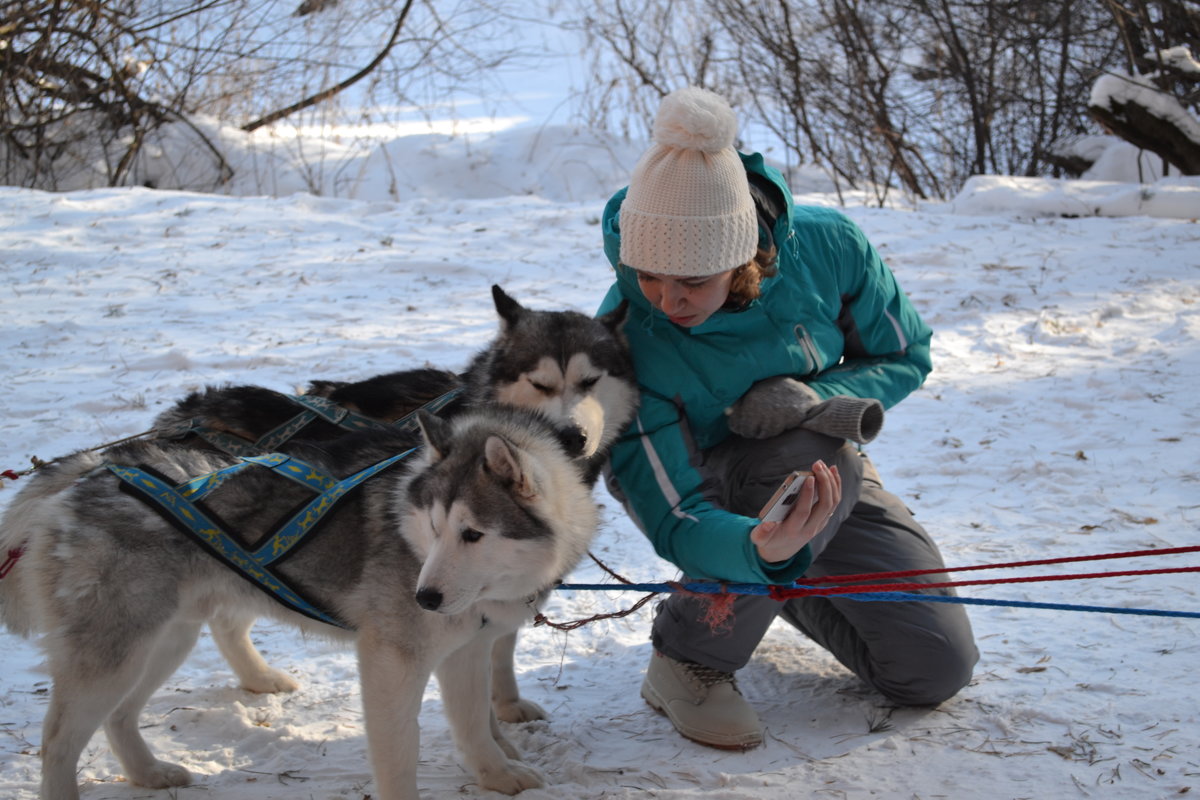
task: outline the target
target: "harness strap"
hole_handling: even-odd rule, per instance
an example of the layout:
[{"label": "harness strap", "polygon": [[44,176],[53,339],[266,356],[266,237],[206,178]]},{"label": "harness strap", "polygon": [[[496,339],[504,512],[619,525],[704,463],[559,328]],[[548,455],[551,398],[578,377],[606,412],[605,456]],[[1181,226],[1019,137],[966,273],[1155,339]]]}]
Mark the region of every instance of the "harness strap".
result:
[{"label": "harness strap", "polygon": [[262,567],[222,529],[169,484],[142,469],[109,464],[107,468],[134,491],[134,495],[161,511],[169,520],[228,565],[234,567],[242,576],[289,608],[310,618],[341,628],[348,626],[319,608],[287,585],[271,571]]},{"label": "harness strap", "polygon": [[[267,455],[246,457],[244,461],[271,469],[275,474],[279,475],[319,493],[331,491],[341,483],[351,480],[354,476],[339,482],[337,478],[296,457],[278,453],[267,454]],[[400,457],[386,460],[389,465]]]},{"label": "harness strap", "polygon": [[[303,410],[275,428],[265,433],[253,442],[230,433],[213,429],[203,424],[199,419],[193,420],[189,430],[223,452],[240,457],[245,457],[274,452],[282,445],[291,439],[316,419],[325,416],[313,410]],[[298,398],[288,397],[294,401]]]},{"label": "harness strap", "polygon": [[392,426],[404,431],[415,432],[419,427],[417,416],[419,410],[424,410],[433,414],[437,413],[459,397],[463,391],[462,387],[453,389],[426,403],[416,410],[393,422]]},{"label": "harness strap", "polygon": [[199,420],[193,420],[187,431],[195,434],[221,451],[234,456],[243,457],[260,454],[264,451],[254,443],[240,437],[220,431],[215,430],[203,425]]},{"label": "harness strap", "polygon": [[276,451],[282,444],[287,442],[316,419],[320,416],[312,410],[305,410],[263,435],[256,440],[255,445],[259,453]]},{"label": "harness strap", "polygon": [[[339,481],[301,461],[282,454],[252,457],[211,474],[198,477],[175,487],[150,471],[136,467],[111,464],[105,465],[137,497],[158,510],[173,524],[258,587],[289,608],[310,618],[345,629],[349,626],[290,587],[270,568],[273,563],[298,547],[318,523],[351,490],[416,451],[415,447],[373,465]],[[198,500],[236,474],[253,465],[263,466],[315,490],[321,492],[254,551],[248,551],[191,501]]]},{"label": "harness strap", "polygon": [[251,555],[255,562],[265,567],[284,556],[303,540],[321,519],[351,490],[419,449],[414,447],[402,453],[388,458],[362,470],[347,478],[333,483],[298,512]]},{"label": "harness strap", "polygon": [[349,430],[380,429],[388,426],[376,420],[350,411],[344,407],[326,398],[313,395],[295,395],[288,398],[293,402],[320,416],[327,421]]},{"label": "harness strap", "polygon": [[[389,425],[350,411],[326,398],[306,395],[290,395],[286,398],[305,409],[252,442],[236,435],[210,428],[198,418],[193,420],[184,428],[169,433],[173,436],[182,436],[190,431],[223,452],[243,458],[273,453],[318,417],[349,431],[397,429],[414,432],[417,428],[417,411],[413,411]],[[436,413],[458,397],[463,391],[457,387],[420,406],[420,410]]]},{"label": "harness strap", "polygon": [[[208,474],[199,476],[175,487],[176,491],[185,498],[199,500],[221,485],[232,476],[248,468],[253,464],[257,463],[264,466],[270,465],[265,459],[269,459],[273,456],[281,461],[289,459],[284,454],[273,454],[266,457],[243,456],[243,461],[229,466]],[[253,462],[249,459],[259,459]]]}]

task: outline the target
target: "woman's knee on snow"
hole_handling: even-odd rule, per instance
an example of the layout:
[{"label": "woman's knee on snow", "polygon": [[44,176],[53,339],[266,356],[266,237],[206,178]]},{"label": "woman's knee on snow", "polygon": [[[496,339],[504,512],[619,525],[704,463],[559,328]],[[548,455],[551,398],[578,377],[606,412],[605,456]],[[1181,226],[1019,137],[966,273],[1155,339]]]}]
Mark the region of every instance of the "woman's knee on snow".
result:
[{"label": "woman's knee on snow", "polygon": [[901,705],[914,706],[936,705],[954,696],[971,681],[974,666],[978,660],[978,651],[971,636],[955,638],[936,633],[926,633],[918,637],[924,641],[907,642],[900,657],[888,658],[884,664],[876,663],[876,670],[871,681],[875,688],[891,700]]}]

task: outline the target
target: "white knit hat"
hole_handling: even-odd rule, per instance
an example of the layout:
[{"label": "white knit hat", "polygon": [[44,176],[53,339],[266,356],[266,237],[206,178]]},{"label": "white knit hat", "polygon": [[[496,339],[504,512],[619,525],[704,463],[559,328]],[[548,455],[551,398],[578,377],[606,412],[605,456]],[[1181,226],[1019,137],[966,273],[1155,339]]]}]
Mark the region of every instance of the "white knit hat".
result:
[{"label": "white knit hat", "polygon": [[619,213],[621,263],[651,273],[685,276],[713,275],[747,263],[756,255],[758,240],[757,218],[744,168],[733,144],[737,128],[736,116],[726,100],[718,94],[695,86],[674,91],[664,98],[654,121],[653,143],[637,163]]}]

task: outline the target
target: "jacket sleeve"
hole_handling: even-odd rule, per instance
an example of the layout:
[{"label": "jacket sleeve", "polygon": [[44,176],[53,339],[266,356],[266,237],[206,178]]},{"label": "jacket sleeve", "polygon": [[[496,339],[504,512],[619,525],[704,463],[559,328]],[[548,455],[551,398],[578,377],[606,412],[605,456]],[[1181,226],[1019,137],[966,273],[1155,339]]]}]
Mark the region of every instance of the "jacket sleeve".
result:
[{"label": "jacket sleeve", "polygon": [[834,265],[841,298],[841,309],[837,322],[845,339],[842,361],[808,382],[821,396],[846,395],[879,399],[887,408],[892,407],[922,384],[932,368],[930,349],[932,331],[923,321],[891,271],[857,225],[838,211],[835,221],[821,227],[821,231],[802,230],[798,237],[802,242],[806,238],[827,249],[827,263]]},{"label": "jacket sleeve", "polygon": [[689,577],[744,583],[788,584],[803,574],[812,561],[807,545],[788,562],[764,563],[748,536],[758,520],[728,512],[713,505],[704,495],[703,477],[691,464],[691,449],[682,415],[674,400],[643,394],[640,410],[629,430],[611,453],[610,467],[632,515],[660,556],[675,564]]}]

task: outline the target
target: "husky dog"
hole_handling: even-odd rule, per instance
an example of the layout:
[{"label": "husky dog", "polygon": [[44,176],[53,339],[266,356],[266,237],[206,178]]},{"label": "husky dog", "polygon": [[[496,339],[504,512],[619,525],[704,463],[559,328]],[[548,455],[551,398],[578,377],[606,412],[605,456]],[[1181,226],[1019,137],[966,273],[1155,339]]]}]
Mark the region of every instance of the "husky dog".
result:
[{"label": "husky dog", "polygon": [[[462,409],[492,402],[537,410],[564,426],[573,427],[582,440],[582,452],[589,480],[595,483],[611,446],[636,412],[637,392],[632,361],[622,327],[627,315],[627,304],[595,320],[575,311],[530,311],[494,284],[491,294],[502,323],[497,337],[473,358],[463,375],[430,367],[387,373],[356,382],[312,380],[304,395],[326,399],[341,409],[380,423],[394,423],[449,392],[460,390],[461,394],[438,413],[447,418]],[[252,444],[297,415],[302,410],[292,398],[262,386],[211,387],[191,394],[155,419],[154,429],[161,438],[179,438],[173,431],[188,432],[196,427],[232,434]],[[334,438],[346,434],[346,428],[317,416],[295,434],[305,440]],[[187,440],[195,442],[194,434],[187,433]]]},{"label": "husky dog", "polygon": [[192,779],[185,767],[156,760],[139,732],[138,715],[146,700],[188,655],[204,622],[232,608],[272,616],[315,633],[356,640],[370,759],[380,800],[417,800],[418,713],[430,672],[437,675],[454,738],[482,787],[511,794],[542,784],[499,730],[487,699],[492,642],[529,620],[535,600],[571,570],[587,550],[597,523],[596,507],[576,456],[544,417],[519,409],[497,407],[465,411],[450,422],[420,412],[421,433],[355,434],[317,446],[294,446],[297,471],[344,477],[423,442],[425,446],[349,491],[308,537],[275,568],[279,581],[305,595],[336,627],[286,606],[203,548],[162,509],[119,489],[123,470],[177,485],[234,465],[241,466],[201,500],[203,513],[225,524],[247,550],[261,546],[276,522],[312,496],[311,490],[267,468],[218,453],[144,440],[97,453],[79,453],[42,468],[17,495],[0,524],[0,548],[26,548],[16,566],[0,583],[0,616],[13,632],[42,635],[53,686],[43,731],[41,800],[75,800],[77,759],[100,724],[131,783],[156,788],[184,785]]},{"label": "husky dog", "polygon": [[[356,382],[312,380],[306,393],[378,422],[393,423],[448,392],[461,389],[461,395],[438,413],[448,418],[465,409],[496,403],[538,410],[561,425],[571,427],[581,439],[581,461],[588,483],[594,485],[610,448],[636,412],[637,390],[631,357],[622,329],[627,313],[626,304],[596,320],[574,311],[542,311],[527,309],[496,285],[491,290],[501,326],[494,340],[473,358],[462,376],[443,370],[425,368],[389,373]],[[302,410],[289,396],[258,386],[234,386],[194,392],[158,417],[154,427],[166,438],[172,430],[186,430],[197,425],[253,443],[293,418]],[[298,686],[289,675],[268,665],[254,647],[248,635],[254,619],[245,615],[213,617],[210,624],[215,642],[245,688],[259,692],[292,691]],[[513,665],[516,633],[497,642],[493,672],[493,700],[498,717],[511,723],[545,718],[545,712],[536,703],[520,698]],[[296,434],[302,440],[327,439],[345,435],[345,429],[318,416]],[[204,445],[193,433],[181,440]]]}]

